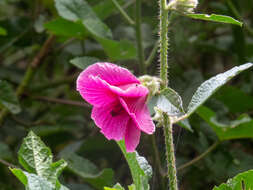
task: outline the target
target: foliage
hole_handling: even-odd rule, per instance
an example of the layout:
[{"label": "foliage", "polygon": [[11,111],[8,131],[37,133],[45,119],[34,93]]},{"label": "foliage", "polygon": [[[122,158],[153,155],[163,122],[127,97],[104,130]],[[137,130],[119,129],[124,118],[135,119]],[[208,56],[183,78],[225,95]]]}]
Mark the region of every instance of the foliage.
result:
[{"label": "foliage", "polygon": [[67,164],[64,160],[60,160],[56,162],[52,163],[52,154],[49,148],[42,142],[40,138],[31,131],[28,135],[24,140],[20,148],[19,153],[19,161],[22,166],[28,171],[26,172],[18,168],[11,169],[12,173],[25,185],[26,189],[31,190],[36,189],[40,190],[45,189],[51,190],[58,189],[68,189],[59,183],[57,178],[60,174]]},{"label": "foliage", "polygon": [[[157,1],[141,1],[141,25],[142,33],[141,40],[136,33],[136,1],[114,0],[44,0],[36,1],[14,0],[2,0],[0,6],[0,189],[7,190],[24,188],[31,190],[53,189],[68,190],[94,190],[98,189],[113,190],[168,189],[168,183],[165,172],[167,170],[163,130],[157,124],[156,133],[151,137],[143,135],[136,153],[126,153],[123,142],[108,141],[102,136],[90,117],[91,109],[76,92],[76,78],[81,71],[97,61],[112,62],[129,69],[137,76],[144,73],[155,76],[159,73],[158,21],[157,17],[159,8]],[[253,4],[251,0],[238,1],[234,0],[218,1],[208,1],[200,0],[196,13],[174,12],[170,14],[169,39],[169,85],[149,101],[149,109],[154,117],[155,107],[168,114],[174,124],[174,137],[177,168],[204,154],[201,159],[178,171],[180,189],[196,190],[201,189],[252,189],[252,167],[253,163],[252,142],[253,77],[252,73],[253,51],[252,12]],[[141,59],[138,54],[141,43],[145,60],[143,64],[147,72],[140,70]],[[212,151],[205,153],[213,144],[217,145]],[[230,178],[228,183],[215,187]],[[23,169],[17,167],[19,162]],[[11,172],[18,178],[18,182]]]}]

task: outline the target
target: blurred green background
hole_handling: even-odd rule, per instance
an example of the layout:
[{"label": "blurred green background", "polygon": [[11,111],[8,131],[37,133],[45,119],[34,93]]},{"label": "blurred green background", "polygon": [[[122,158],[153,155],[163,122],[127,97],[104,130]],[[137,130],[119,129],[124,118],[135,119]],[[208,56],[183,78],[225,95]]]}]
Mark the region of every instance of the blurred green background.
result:
[{"label": "blurred green background", "polygon": [[[0,0],[0,80],[5,81],[0,87],[0,110],[4,110],[6,106],[11,110],[12,114],[6,115],[0,127],[0,190],[22,189],[23,187],[3,163],[3,160],[18,166],[17,153],[23,138],[27,135],[29,130],[34,130],[52,150],[56,158],[64,158],[69,164],[61,178],[62,183],[74,190],[86,190],[103,189],[103,186],[110,186],[118,182],[126,186],[132,183],[129,169],[125,160],[115,142],[106,140],[99,132],[90,117],[91,109],[81,98],[75,88],[75,81],[81,70],[71,63],[88,63],[99,60],[116,63],[129,69],[138,76],[143,72],[139,71],[135,29],[122,16],[111,0],[86,0],[89,6],[101,21],[105,23],[114,35],[112,39],[101,38],[93,35],[82,25],[81,21],[68,19],[72,16],[69,14],[64,18],[55,7],[54,0]],[[222,14],[231,16],[245,23],[243,27],[194,20],[177,15],[169,29],[170,44],[169,51],[169,85],[181,95],[186,107],[193,93],[204,80],[214,75],[246,62],[253,62],[253,0],[201,0],[196,12]],[[242,122],[241,118],[247,118],[247,127],[253,127],[253,123],[250,118],[253,114],[253,70],[245,72],[218,91],[202,108],[212,110],[216,120],[208,120],[201,110],[191,116],[190,123],[193,132],[177,126],[173,127],[177,162],[178,167],[204,152],[218,140],[213,125],[225,128],[232,128]],[[239,136],[221,143],[205,157],[195,164],[178,171],[180,189],[195,190],[210,189],[240,172],[253,168],[253,139],[243,137],[253,137],[252,130],[248,130],[251,134]],[[167,189],[167,181],[162,174],[166,167],[162,129],[158,127],[153,137],[142,135],[140,144],[137,149],[140,155],[145,156],[153,168],[153,176],[150,182],[151,190],[160,190]],[[158,39],[158,2],[151,0],[142,0],[142,43],[145,50],[145,58],[149,57]],[[20,95],[19,103],[11,92],[18,87],[22,80],[29,64],[34,63],[38,57],[39,62],[33,70],[33,76]],[[135,0],[117,0],[133,20],[135,20]],[[159,76],[159,59],[156,53],[147,68],[147,74]],[[50,42],[43,55],[43,48],[48,38]],[[84,58],[69,62],[76,57]],[[82,13],[82,7],[78,7]]]}]

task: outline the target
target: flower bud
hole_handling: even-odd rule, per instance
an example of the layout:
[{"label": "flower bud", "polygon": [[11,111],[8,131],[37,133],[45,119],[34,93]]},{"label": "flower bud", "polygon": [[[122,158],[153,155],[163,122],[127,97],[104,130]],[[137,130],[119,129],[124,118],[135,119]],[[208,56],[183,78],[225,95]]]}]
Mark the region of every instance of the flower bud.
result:
[{"label": "flower bud", "polygon": [[168,5],[168,9],[173,10],[175,10],[179,12],[186,13],[193,13],[195,8],[196,8],[198,4],[198,0],[171,0]]},{"label": "flower bud", "polygon": [[158,126],[161,126],[159,125],[163,123],[163,111],[159,109],[159,108],[155,106],[154,108],[155,114],[153,118],[152,116],[152,120],[159,122],[158,123],[157,127]]},{"label": "flower bud", "polygon": [[139,79],[142,85],[148,88],[149,92],[149,97],[151,97],[155,95],[159,92],[160,88],[160,83],[162,82],[160,78],[147,75],[145,75],[140,77],[139,78]]}]

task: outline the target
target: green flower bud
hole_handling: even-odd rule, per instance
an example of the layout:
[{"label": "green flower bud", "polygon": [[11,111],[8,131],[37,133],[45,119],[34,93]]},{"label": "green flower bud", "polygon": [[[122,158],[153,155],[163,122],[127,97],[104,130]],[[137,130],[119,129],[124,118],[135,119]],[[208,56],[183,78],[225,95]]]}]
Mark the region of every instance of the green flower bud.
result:
[{"label": "green flower bud", "polygon": [[140,77],[139,78],[139,79],[142,85],[148,88],[149,92],[149,97],[151,97],[155,95],[159,92],[160,88],[160,83],[162,82],[160,78],[147,75],[145,75]]},{"label": "green flower bud", "polygon": [[196,8],[198,4],[198,0],[171,0],[168,5],[168,9],[171,10],[175,10],[179,12],[186,13],[193,13],[195,8]]}]

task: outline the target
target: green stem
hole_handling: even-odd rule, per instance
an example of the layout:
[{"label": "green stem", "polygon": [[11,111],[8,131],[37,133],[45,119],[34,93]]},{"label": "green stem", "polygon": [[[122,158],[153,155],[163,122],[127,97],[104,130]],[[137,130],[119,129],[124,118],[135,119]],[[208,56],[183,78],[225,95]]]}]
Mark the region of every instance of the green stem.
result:
[{"label": "green stem", "polygon": [[[168,17],[168,10],[166,9],[167,5],[167,0],[160,0],[160,31],[160,77],[163,82],[161,89],[165,89],[168,85],[168,28],[169,24]],[[169,116],[168,115],[164,113],[163,116],[164,127],[162,128],[164,129],[165,143],[166,150],[167,164],[169,183],[170,190],[178,190],[177,181],[176,167],[174,150],[173,135],[173,124],[170,120]]]},{"label": "green stem", "polygon": [[131,25],[134,25],[135,23],[130,17],[124,10],[117,1],[118,0],[112,0],[112,1],[116,7],[122,15],[125,20]]},{"label": "green stem", "polygon": [[136,20],[135,25],[136,33],[137,47],[139,62],[139,71],[141,74],[146,73],[146,69],[144,57],[144,49],[142,44],[142,40],[141,23],[141,0],[136,0]]},{"label": "green stem", "polygon": [[202,159],[211,152],[215,149],[216,149],[216,148],[220,143],[220,141],[215,142],[212,146],[211,146],[204,152],[200,155],[192,160],[184,164],[178,168],[178,172],[180,170],[186,169],[185,168],[190,166],[194,164]]},{"label": "green stem", "polygon": [[146,66],[152,65],[151,64],[154,59],[158,49],[159,45],[159,41],[157,41],[154,46],[148,58],[147,59],[145,65],[146,63]]},{"label": "green stem", "polygon": [[[228,0],[226,1],[228,6],[229,7],[236,18],[236,19],[241,20],[242,20],[242,18],[239,12],[236,7],[231,0]],[[243,25],[246,31],[247,31],[250,36],[253,36],[253,29],[246,23],[243,24]]]},{"label": "green stem", "polygon": [[168,11],[166,10],[167,2],[166,0],[160,0],[160,77],[163,81],[162,89],[168,86],[168,24],[169,26],[168,19]]},{"label": "green stem", "polygon": [[176,167],[174,150],[173,137],[173,124],[171,123],[168,115],[164,114],[163,116],[164,122],[164,131],[166,150],[167,164],[168,172],[169,184],[170,190],[178,190],[177,182],[177,178]]}]

